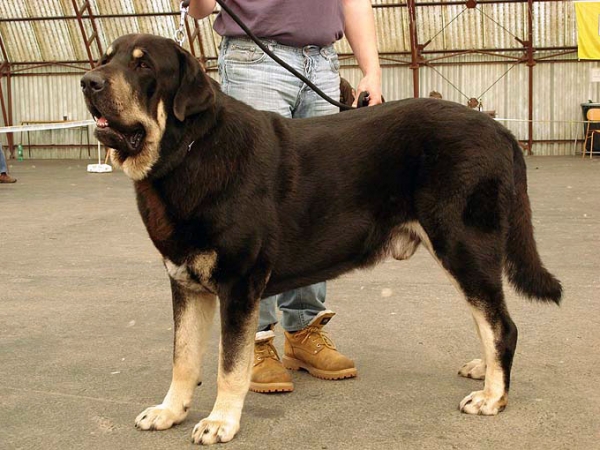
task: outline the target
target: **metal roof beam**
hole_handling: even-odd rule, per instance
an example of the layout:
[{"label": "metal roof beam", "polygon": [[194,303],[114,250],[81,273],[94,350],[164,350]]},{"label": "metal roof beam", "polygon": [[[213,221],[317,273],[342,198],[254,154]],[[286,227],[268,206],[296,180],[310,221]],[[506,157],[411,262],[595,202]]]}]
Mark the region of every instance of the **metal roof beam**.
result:
[{"label": "metal roof beam", "polygon": [[[88,0],[84,0],[83,4],[79,8],[77,4],[77,0],[72,0],[72,4],[75,11],[81,34],[84,41],[90,66],[93,68],[95,64],[95,59],[92,52],[92,43],[95,41],[99,56],[103,54],[102,45],[100,41],[95,19]],[[93,31],[88,38],[83,19],[85,18],[89,19]],[[84,16],[84,12],[87,12],[87,16]]]},{"label": "metal roof beam", "polygon": [[410,67],[413,72],[413,94],[414,98],[418,98],[420,89],[419,82],[419,70],[422,59],[420,52],[423,48],[419,46],[418,39],[418,35],[416,25],[415,0],[408,0],[409,16],[409,26],[411,49],[411,62]]},{"label": "metal roof beam", "polygon": [[[201,64],[203,69],[205,69],[206,63],[207,60],[203,41],[202,40],[200,28],[198,20],[192,17],[195,30],[191,31],[188,20],[185,21],[185,27],[188,38],[189,43],[190,51],[194,57],[198,58]],[[194,42],[198,43],[200,54],[196,55],[195,47]]]},{"label": "metal roof beam", "polygon": [[[77,15],[71,16],[45,16],[29,17],[7,18],[0,18],[0,23],[5,22],[41,21],[58,21],[71,20],[88,19],[92,20],[97,19],[134,18],[149,17],[179,16],[180,13],[163,12],[149,13],[134,13],[112,14],[102,14],[94,15],[90,10],[88,14],[81,14],[80,15],[74,0],[72,0],[74,7],[77,11]],[[85,3],[89,4],[87,1]]]},{"label": "metal roof beam", "polygon": [[[487,54],[491,55],[497,53],[500,58],[513,59],[510,57],[501,55],[502,52],[523,52],[522,48],[516,49],[476,49],[447,51],[431,51],[422,53],[435,54],[444,54],[449,55],[445,59],[470,53]],[[31,71],[32,66],[37,67],[57,65],[58,66],[64,66],[82,64],[89,64],[88,60],[78,60],[60,61],[48,61],[44,62],[36,61],[26,62],[24,61],[11,63],[13,76],[23,69],[15,70],[16,67],[26,67]],[[542,57],[535,57],[538,63],[560,55],[573,54],[577,52],[577,47],[548,47],[541,49],[536,47],[536,53],[543,51],[554,52],[558,53]],[[380,59],[385,60],[395,56],[410,56],[411,52],[406,52],[386,53],[380,53]],[[593,61],[578,60],[575,56],[575,58],[565,60],[562,62],[577,62],[584,63]],[[339,53],[338,56],[342,59],[355,56],[351,53]],[[205,57],[206,62],[210,62],[217,61],[217,57]],[[485,63],[506,62],[506,61],[485,60],[478,63]],[[464,64],[465,62],[455,63],[457,62],[450,62],[447,64]],[[37,73],[38,76],[44,76],[44,73]],[[89,69],[80,68],[85,71]]]},{"label": "metal roof beam", "polygon": [[534,54],[533,41],[533,0],[528,0],[527,17],[527,40],[524,44],[528,70],[528,120],[529,118],[528,127],[528,142],[526,152],[532,155],[533,137],[533,69],[536,63],[533,54]]},{"label": "metal roof beam", "polygon": [[[85,19],[100,19],[123,18],[150,17],[175,16],[179,16],[180,12],[157,12],[135,13],[111,14],[102,14],[94,15],[90,12],[88,15],[84,15],[83,10],[81,14],[72,16],[50,16],[22,17],[0,18],[0,22],[47,21],[57,21]],[[465,6],[468,0],[456,0],[454,1],[422,2],[411,2],[416,7],[445,6]],[[528,3],[529,0],[477,0],[477,5],[515,3]],[[398,3],[372,4],[373,9],[404,8],[408,7],[408,1],[405,3]],[[558,3],[563,2],[566,0],[533,0],[534,3]],[[217,15],[217,12],[212,13]]]},{"label": "metal roof beam", "polygon": [[[446,6],[469,6],[467,5],[473,1],[465,0],[456,0],[452,1],[422,2],[414,2],[414,7]],[[529,0],[476,0],[477,5],[512,3],[528,3]],[[375,9],[381,9],[403,7],[409,7],[409,0],[405,3],[397,3],[375,4],[371,5]],[[537,3],[552,2],[563,2],[566,0],[533,0]]]}]

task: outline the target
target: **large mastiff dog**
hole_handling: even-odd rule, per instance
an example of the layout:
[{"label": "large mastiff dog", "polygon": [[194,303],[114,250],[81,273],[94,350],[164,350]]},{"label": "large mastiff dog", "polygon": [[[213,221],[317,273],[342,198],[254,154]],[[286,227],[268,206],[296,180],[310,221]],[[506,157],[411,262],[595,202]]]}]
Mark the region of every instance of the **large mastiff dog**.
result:
[{"label": "large mastiff dog", "polygon": [[194,389],[202,380],[201,360],[219,297],[221,333],[217,399],[211,414],[196,425],[192,441],[204,444],[230,441],[238,431],[242,408],[249,385],[251,358],[260,297],[333,278],[356,268],[371,266],[390,255],[407,260],[422,243],[463,294],[472,312],[485,354],[464,366],[459,374],[485,380],[484,388],[464,397],[459,410],[469,414],[494,415],[506,408],[517,330],[505,306],[502,282],[503,272],[518,292],[542,301],[559,303],[562,285],[542,266],[533,236],[524,157],[511,133],[485,115],[454,103],[428,99],[410,99],[319,118],[290,120],[273,113],[258,111],[220,92],[218,85],[207,77],[196,60],[171,40],[149,35],[127,35],[116,40],[94,68],[80,80],[88,107],[97,121],[96,137],[114,150],[112,158],[134,182],[139,210],[150,237],[162,256],[171,281],[175,336],[172,381],[163,402],[140,413],[135,426],[144,430],[164,430],[186,419]]}]

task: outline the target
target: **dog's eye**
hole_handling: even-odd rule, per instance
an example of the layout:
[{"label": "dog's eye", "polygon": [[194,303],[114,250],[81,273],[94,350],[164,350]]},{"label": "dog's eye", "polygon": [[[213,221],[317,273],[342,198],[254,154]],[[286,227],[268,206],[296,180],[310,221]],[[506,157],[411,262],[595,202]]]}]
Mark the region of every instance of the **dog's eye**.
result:
[{"label": "dog's eye", "polygon": [[143,61],[139,61],[137,67],[141,69],[149,69],[150,67],[147,63]]}]

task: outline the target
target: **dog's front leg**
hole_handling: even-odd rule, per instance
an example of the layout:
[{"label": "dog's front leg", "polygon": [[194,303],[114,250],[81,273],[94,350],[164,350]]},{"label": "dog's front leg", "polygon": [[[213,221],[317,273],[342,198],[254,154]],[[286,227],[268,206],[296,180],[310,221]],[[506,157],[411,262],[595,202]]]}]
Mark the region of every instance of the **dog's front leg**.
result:
[{"label": "dog's front leg", "polygon": [[172,379],[170,387],[162,403],[148,408],[138,415],[135,422],[136,427],[143,430],[163,430],[181,422],[186,418],[195,387],[201,383],[202,371],[202,359],[213,320],[216,303],[216,296],[210,293],[191,290],[172,280],[171,285],[173,301],[174,327],[174,346]]},{"label": "dog's front leg", "polygon": [[217,387],[217,398],[211,414],[196,425],[192,434],[192,441],[197,444],[212,444],[220,442],[227,442],[233,439],[240,426],[240,419],[245,397],[249,388],[254,340],[258,319],[258,309],[260,292],[245,286],[241,288],[239,286],[226,293],[220,293],[221,333]]}]

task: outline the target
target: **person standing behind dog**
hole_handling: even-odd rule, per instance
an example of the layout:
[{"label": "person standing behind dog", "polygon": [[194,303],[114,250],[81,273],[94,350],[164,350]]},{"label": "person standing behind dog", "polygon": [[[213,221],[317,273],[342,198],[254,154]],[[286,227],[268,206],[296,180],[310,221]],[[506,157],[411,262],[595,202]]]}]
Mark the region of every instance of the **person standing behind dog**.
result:
[{"label": "person standing behind dog", "polygon": [[4,153],[2,148],[2,144],[0,142],[0,183],[15,183],[17,180],[9,175],[8,174],[8,169]]},{"label": "person standing behind dog", "polygon": [[[299,71],[333,99],[340,99],[339,61],[332,44],[345,34],[364,76],[357,87],[358,92],[369,91],[369,105],[381,104],[381,69],[379,63],[372,6],[370,0],[308,0],[300,1],[278,0],[228,0],[227,4],[265,45],[279,57]],[[323,329],[335,313],[325,308],[326,283],[322,282],[263,299],[260,303],[259,325],[256,336],[250,390],[263,393],[293,391],[293,383],[287,369],[305,369],[313,376],[330,380],[354,377],[357,372],[353,361],[337,351],[333,342]],[[220,12],[215,21],[213,29],[223,37],[219,55],[219,70],[223,92],[258,109],[276,112],[288,118],[303,118],[337,113],[340,109],[321,98],[301,81],[264,53],[241,29],[226,12]],[[189,14],[198,19],[208,16],[215,8],[215,0],[190,0]],[[274,327],[277,323],[276,304],[282,312],[282,326],[284,330],[284,357],[280,360],[274,345]]]}]

